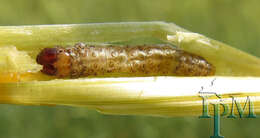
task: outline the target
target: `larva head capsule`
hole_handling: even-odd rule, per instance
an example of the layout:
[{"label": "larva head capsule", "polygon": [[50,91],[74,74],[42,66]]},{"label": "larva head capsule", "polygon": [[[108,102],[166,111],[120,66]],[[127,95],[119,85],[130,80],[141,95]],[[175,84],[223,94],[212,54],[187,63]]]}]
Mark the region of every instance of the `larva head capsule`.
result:
[{"label": "larva head capsule", "polygon": [[38,53],[37,60],[36,58],[37,63],[43,65],[43,67],[42,72],[43,72],[50,75],[55,75],[56,71],[57,71],[53,64],[57,61],[58,55],[57,57],[58,53],[57,48],[47,48],[43,49],[40,53],[39,55]]},{"label": "larva head capsule", "polygon": [[54,47],[56,48],[46,48],[41,51],[38,55],[36,60],[38,64],[39,64],[43,65],[43,69],[41,71],[46,74],[50,75],[54,75],[60,77],[69,76],[70,74],[70,65],[71,67],[70,59],[70,55],[68,51],[67,52],[64,48],[58,47]]}]

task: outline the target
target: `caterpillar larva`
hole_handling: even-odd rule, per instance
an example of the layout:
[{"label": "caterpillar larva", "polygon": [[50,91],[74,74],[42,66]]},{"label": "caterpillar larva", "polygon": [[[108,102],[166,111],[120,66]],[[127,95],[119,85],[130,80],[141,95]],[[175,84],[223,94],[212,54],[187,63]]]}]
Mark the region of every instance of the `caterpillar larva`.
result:
[{"label": "caterpillar larva", "polygon": [[46,48],[41,51],[37,57],[37,63],[43,65],[42,72],[46,74],[53,75],[60,77],[70,77],[75,78],[87,76],[114,76],[112,75],[121,76],[203,76],[214,75],[215,71],[215,67],[203,58],[194,54],[190,53],[184,51],[168,45],[161,45],[127,46],[89,46],[82,43],[79,43],[74,46],[66,48],[59,47],[51,48]]}]

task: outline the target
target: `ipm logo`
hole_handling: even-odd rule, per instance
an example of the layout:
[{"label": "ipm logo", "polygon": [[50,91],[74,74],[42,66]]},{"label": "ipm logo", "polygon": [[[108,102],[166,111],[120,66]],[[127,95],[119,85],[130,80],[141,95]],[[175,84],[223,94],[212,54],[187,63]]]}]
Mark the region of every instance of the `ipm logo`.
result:
[{"label": "ipm logo", "polygon": [[[227,99],[230,101],[224,101],[221,97],[221,96],[215,93],[214,94],[217,98],[217,100],[212,101],[214,102],[209,102],[209,100],[208,100],[210,96],[208,94],[203,96],[204,95],[200,95],[200,96],[202,99],[202,115],[198,117],[201,118],[214,118],[214,135],[209,138],[224,138],[224,136],[221,136],[220,131],[220,119],[221,117],[234,118],[238,118],[236,117],[243,118],[256,118],[256,115],[254,111],[254,106],[252,100],[250,96],[243,97],[239,97],[229,96],[230,97],[224,99],[228,100]],[[212,107],[213,105],[214,113],[212,117],[209,113],[209,107],[211,105]],[[235,110],[238,114],[238,116],[236,115],[235,114]],[[241,105],[241,103],[244,103],[244,106]],[[221,106],[223,110],[221,110],[220,111]],[[248,110],[248,112],[245,111]],[[230,103],[232,104],[227,104]]]}]

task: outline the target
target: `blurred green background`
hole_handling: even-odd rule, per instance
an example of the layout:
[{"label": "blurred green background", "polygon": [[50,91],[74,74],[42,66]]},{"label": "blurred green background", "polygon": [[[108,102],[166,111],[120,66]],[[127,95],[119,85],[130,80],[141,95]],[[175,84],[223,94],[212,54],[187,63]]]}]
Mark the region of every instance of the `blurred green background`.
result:
[{"label": "blurred green background", "polygon": [[[260,39],[257,38],[260,36],[259,12],[260,14],[260,1],[256,0],[174,0],[75,0],[71,1],[59,0],[0,0],[0,25],[20,25],[43,24],[59,24],[82,23],[132,21],[162,21],[173,22],[191,31],[200,33],[217,40],[221,41],[257,56],[260,57]],[[213,119],[198,119],[198,117],[178,118],[166,118],[138,116],[118,116],[104,115],[97,112],[83,108],[64,107],[60,106],[52,107],[28,106],[6,105],[0,105],[0,138],[54,138],[58,137],[67,138],[142,138],[167,138],[171,137],[178,138],[207,138],[213,134]],[[228,138],[246,138],[244,137],[256,138],[260,137],[260,132],[257,130],[260,123],[260,118],[255,119],[221,119],[221,134]]]}]

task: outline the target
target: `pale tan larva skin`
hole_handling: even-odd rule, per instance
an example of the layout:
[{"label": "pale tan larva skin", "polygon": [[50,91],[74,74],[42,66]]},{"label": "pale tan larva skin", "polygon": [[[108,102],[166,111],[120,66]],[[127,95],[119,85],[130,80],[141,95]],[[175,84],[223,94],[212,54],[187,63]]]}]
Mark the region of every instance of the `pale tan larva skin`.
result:
[{"label": "pale tan larva skin", "polygon": [[209,63],[203,58],[199,56],[192,54],[168,45],[160,45],[126,46],[87,46],[81,43],[79,43],[72,47],[65,48],[57,47],[58,51],[57,60],[53,65],[56,69],[55,75],[59,77],[69,77],[74,78],[90,76],[116,76],[114,77],[123,76],[205,76],[214,75],[215,71],[215,67]]}]

